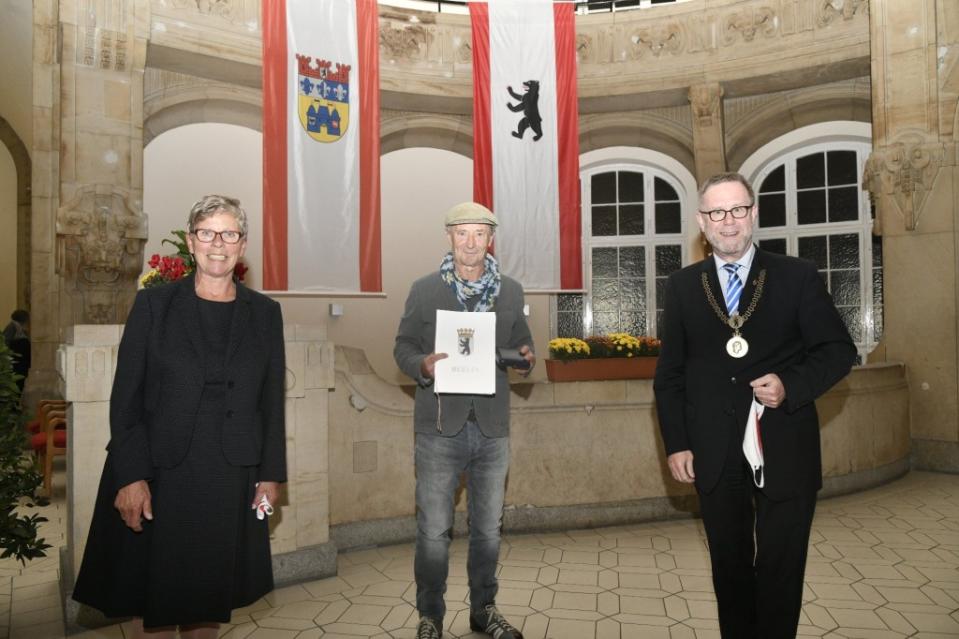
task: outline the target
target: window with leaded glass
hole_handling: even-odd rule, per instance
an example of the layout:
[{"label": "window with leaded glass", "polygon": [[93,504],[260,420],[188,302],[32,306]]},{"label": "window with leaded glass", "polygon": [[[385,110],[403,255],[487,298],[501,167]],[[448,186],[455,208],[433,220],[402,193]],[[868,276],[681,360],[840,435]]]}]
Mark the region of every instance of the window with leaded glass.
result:
[{"label": "window with leaded glass", "polygon": [[625,332],[637,335],[655,335],[662,315],[662,293],[667,275],[683,266],[683,208],[679,185],[664,173],[650,167],[624,167],[598,169],[584,175],[584,215],[587,231],[587,295],[559,294],[556,303],[557,333],[559,337],[581,337],[586,335]]},{"label": "window with leaded glass", "polygon": [[842,142],[813,144],[780,156],[760,170],[756,183],[759,208],[759,222],[754,239],[763,250],[797,256],[814,262],[862,355],[872,350],[882,333],[882,262],[881,239],[873,235],[873,215],[868,199],[861,186],[862,169],[870,149],[867,143]]}]

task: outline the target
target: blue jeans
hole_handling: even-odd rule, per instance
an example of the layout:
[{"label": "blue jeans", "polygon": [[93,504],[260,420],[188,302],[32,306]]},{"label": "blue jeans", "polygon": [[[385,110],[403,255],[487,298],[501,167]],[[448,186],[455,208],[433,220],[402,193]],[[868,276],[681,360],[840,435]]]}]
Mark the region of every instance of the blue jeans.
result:
[{"label": "blue jeans", "polygon": [[490,438],[485,436],[475,422],[469,421],[457,435],[448,437],[439,434],[415,433],[415,448],[417,532],[414,570],[417,587],[417,608],[420,615],[442,620],[446,610],[444,598],[448,573],[449,549],[453,525],[454,497],[462,473],[466,471],[469,526],[468,572],[471,608],[475,611],[495,602],[498,586],[496,575],[505,492],[505,484],[509,463],[509,437]]}]

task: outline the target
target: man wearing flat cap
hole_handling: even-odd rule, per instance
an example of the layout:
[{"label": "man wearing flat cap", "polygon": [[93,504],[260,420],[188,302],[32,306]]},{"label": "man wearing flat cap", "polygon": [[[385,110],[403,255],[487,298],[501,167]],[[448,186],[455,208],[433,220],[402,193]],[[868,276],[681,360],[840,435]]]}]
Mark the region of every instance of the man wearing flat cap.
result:
[{"label": "man wearing flat cap", "polygon": [[411,288],[395,341],[394,357],[399,368],[417,382],[414,411],[417,531],[414,569],[417,588],[417,607],[420,617],[416,639],[439,639],[442,635],[455,494],[462,474],[466,473],[469,525],[468,576],[470,584],[470,628],[499,639],[522,639],[522,634],[502,617],[495,605],[498,583],[495,575],[500,545],[500,533],[509,460],[509,383],[506,368],[497,367],[494,395],[434,394],[432,388],[435,363],[448,355],[435,352],[436,310],[496,313],[496,347],[518,349],[530,366],[523,374],[528,374],[535,360],[531,335],[524,314],[524,295],[520,283],[500,273],[496,259],[488,253],[497,223],[495,215],[482,205],[467,201],[451,208],[444,221],[451,247],[437,271],[415,281]]}]

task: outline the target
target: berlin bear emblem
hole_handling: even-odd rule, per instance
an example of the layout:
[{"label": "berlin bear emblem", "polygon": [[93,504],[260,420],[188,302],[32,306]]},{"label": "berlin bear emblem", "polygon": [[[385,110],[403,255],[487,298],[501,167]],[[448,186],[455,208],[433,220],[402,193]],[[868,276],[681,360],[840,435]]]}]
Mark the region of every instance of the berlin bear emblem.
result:
[{"label": "berlin bear emblem", "polygon": [[513,91],[512,87],[508,85],[507,89],[512,98],[520,101],[517,105],[507,102],[507,107],[513,112],[522,112],[524,117],[520,120],[517,130],[510,133],[515,137],[522,139],[526,129],[531,128],[534,133],[533,141],[537,141],[543,136],[541,124],[542,120],[538,107],[540,83],[536,80],[523,81],[524,94],[520,95]]},{"label": "berlin bear emblem", "polygon": [[465,356],[469,356],[472,352],[474,329],[470,328],[462,328],[457,329],[458,337],[458,354]]}]

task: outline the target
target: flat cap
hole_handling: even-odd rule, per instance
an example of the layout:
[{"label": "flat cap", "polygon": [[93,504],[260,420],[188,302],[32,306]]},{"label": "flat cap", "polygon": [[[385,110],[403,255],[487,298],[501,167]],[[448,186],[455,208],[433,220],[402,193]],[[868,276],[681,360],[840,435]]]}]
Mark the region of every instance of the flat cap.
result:
[{"label": "flat cap", "polygon": [[450,226],[462,224],[486,224],[494,227],[498,224],[495,215],[483,205],[473,202],[463,202],[452,207],[447,213],[445,219],[445,226]]}]

